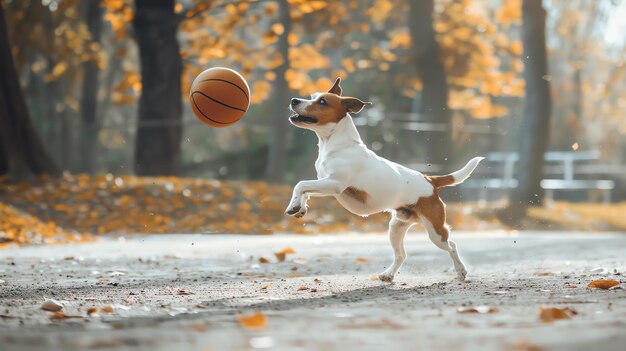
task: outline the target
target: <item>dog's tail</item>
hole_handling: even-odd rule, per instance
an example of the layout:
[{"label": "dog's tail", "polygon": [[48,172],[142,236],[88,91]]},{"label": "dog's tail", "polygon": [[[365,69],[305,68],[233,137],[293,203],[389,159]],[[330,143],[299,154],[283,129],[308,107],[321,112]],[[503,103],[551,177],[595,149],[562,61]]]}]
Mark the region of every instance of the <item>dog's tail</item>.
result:
[{"label": "dog's tail", "polygon": [[456,185],[461,183],[469,177],[478,165],[485,157],[475,157],[468,162],[463,168],[457,171],[447,175],[443,176],[429,176],[432,183],[436,188],[441,188],[443,187]]}]

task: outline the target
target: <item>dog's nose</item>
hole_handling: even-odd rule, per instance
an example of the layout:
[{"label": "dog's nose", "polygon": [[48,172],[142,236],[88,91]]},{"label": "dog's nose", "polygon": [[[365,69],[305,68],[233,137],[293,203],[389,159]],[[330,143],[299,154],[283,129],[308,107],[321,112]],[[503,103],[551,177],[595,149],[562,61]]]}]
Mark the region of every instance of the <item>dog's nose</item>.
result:
[{"label": "dog's nose", "polygon": [[291,106],[295,106],[299,104],[300,102],[301,104],[301,100],[296,98],[293,98],[291,101]]}]

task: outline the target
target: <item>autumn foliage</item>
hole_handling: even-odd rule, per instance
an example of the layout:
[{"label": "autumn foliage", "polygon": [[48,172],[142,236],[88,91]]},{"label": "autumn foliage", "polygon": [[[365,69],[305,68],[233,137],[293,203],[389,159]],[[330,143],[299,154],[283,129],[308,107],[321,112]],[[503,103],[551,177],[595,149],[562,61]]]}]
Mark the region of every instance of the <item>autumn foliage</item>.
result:
[{"label": "autumn foliage", "polygon": [[45,222],[24,212],[13,207],[0,202],[0,249],[11,243],[24,244],[53,244],[71,242],[83,242],[91,238],[88,234],[84,234],[74,231],[68,231],[61,228],[51,221]]},{"label": "autumn foliage", "polygon": [[[0,197],[0,209],[3,215],[0,219],[0,237],[5,242],[28,243],[42,243],[46,237],[52,241],[70,239],[77,233],[103,234],[108,233],[240,233],[265,234],[286,232],[299,233],[317,233],[349,231],[357,228],[368,231],[380,231],[385,229],[385,215],[375,216],[367,220],[350,214],[331,201],[315,201],[307,219],[298,220],[284,215],[285,199],[289,198],[291,190],[289,186],[271,185],[263,182],[223,181],[169,177],[145,178],[130,176],[109,176],[66,175],[60,179],[44,178],[35,183],[3,184],[7,192]],[[70,232],[63,231],[59,227],[67,228]]]},{"label": "autumn foliage", "polygon": [[[387,230],[388,214],[379,214],[364,218],[349,213],[334,200],[326,198],[311,198],[307,215],[302,219],[295,219],[284,214],[285,207],[291,194],[291,187],[251,181],[225,181],[171,177],[148,178],[144,177],[107,175],[95,176],[66,174],[60,178],[40,178],[38,182],[18,183],[0,182],[3,192],[0,192],[0,244],[49,244],[92,240],[95,235],[108,233],[129,234],[154,233],[237,233],[262,234],[285,233],[312,234],[348,232],[383,232]],[[613,230],[626,228],[626,223],[611,222],[615,213],[621,213],[626,204],[604,205],[556,203],[557,210],[579,215],[580,221],[568,220],[566,228],[580,230]],[[457,204],[451,203],[447,209],[449,222],[455,230],[506,229],[494,218],[490,209],[479,210],[475,203]],[[534,209],[529,220],[528,227],[543,230],[561,226],[560,217],[553,218],[554,209]],[[593,214],[602,211],[607,214],[605,219],[595,215],[593,222],[587,218],[589,210]],[[277,253],[280,257],[293,253],[290,248]]]}]

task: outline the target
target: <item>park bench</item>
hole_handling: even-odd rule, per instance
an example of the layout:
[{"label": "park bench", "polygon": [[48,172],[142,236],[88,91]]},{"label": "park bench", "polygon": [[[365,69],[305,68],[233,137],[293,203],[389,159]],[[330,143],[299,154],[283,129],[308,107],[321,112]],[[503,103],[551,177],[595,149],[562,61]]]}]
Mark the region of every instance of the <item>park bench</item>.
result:
[{"label": "park bench", "polygon": [[559,179],[545,179],[541,180],[540,185],[545,191],[546,198],[551,201],[554,199],[554,190],[598,190],[602,191],[604,203],[609,203],[611,200],[611,192],[615,186],[614,181],[610,180],[580,179],[574,179],[574,167],[576,161],[594,161],[600,158],[600,151],[582,151],[578,152],[566,151],[551,151],[546,153],[544,157],[547,162],[556,162],[562,164],[562,171],[563,177]]},{"label": "park bench", "polygon": [[[554,192],[557,190],[599,190],[603,192],[603,199],[606,204],[611,201],[611,192],[615,186],[614,181],[610,180],[578,179],[574,179],[575,162],[580,161],[591,161],[598,160],[600,156],[599,151],[549,151],[544,154],[544,158],[546,162],[555,162],[559,164],[555,169],[558,173],[564,176],[558,179],[544,179],[540,182],[540,186],[546,191],[546,198],[551,202],[554,198]],[[486,161],[492,163],[501,164],[502,173],[500,177],[484,179],[471,179],[465,182],[464,187],[472,189],[479,189],[479,199],[480,203],[484,203],[487,198],[487,190],[508,190],[517,187],[518,183],[514,176],[515,163],[519,160],[519,154],[511,152],[495,152],[487,155]],[[596,171],[594,172],[585,172],[590,176],[597,176],[600,172]]]}]

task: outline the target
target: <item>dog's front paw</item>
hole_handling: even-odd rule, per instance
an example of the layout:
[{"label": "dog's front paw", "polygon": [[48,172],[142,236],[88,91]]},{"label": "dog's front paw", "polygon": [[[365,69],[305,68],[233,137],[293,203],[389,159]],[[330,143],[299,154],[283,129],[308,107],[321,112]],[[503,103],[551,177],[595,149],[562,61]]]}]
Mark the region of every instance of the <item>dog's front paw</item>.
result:
[{"label": "dog's front paw", "polygon": [[307,208],[298,205],[287,209],[285,212],[288,215],[293,216],[297,218],[301,218],[302,217],[306,214],[307,210]]}]

